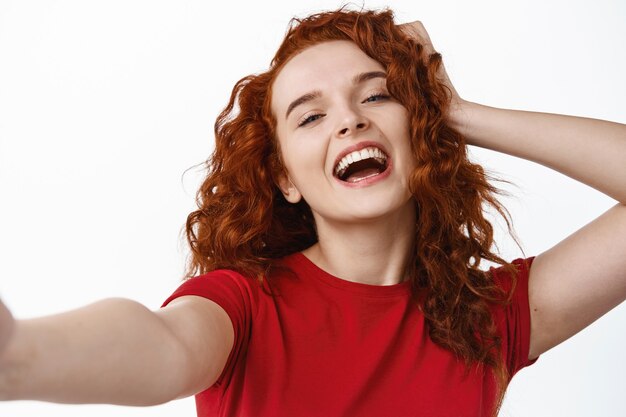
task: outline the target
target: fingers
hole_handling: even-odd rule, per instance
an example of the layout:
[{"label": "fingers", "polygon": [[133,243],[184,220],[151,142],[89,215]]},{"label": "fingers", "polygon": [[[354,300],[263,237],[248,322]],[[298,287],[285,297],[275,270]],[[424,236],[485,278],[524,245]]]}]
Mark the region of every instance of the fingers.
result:
[{"label": "fingers", "polygon": [[[423,52],[427,58],[436,53],[429,35],[421,21],[414,21],[398,25],[398,28],[410,38],[414,40],[423,46]],[[451,96],[451,101],[456,107],[462,100],[452,83],[442,62],[438,74],[441,80],[449,89]]]},{"label": "fingers", "polygon": [[14,326],[14,321],[13,317],[8,309],[4,303],[0,299],[0,353],[8,341]]},{"label": "fingers", "polygon": [[435,52],[432,42],[429,35],[421,21],[412,21],[414,22],[404,23],[397,26],[410,38],[414,40],[423,45],[427,53],[430,54]]}]

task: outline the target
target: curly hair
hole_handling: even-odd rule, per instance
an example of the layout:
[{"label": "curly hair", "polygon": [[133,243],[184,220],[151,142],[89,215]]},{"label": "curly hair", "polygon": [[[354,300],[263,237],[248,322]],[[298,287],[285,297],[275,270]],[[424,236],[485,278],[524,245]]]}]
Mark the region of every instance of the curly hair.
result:
[{"label": "curly hair", "polygon": [[[439,53],[427,54],[421,44],[408,36],[396,25],[392,11],[353,11],[344,9],[316,14],[302,19],[294,18],[268,70],[260,74],[247,76],[235,85],[228,104],[215,123],[215,150],[207,162],[208,174],[197,194],[198,209],[188,216],[186,230],[191,252],[187,277],[222,268],[232,269],[262,280],[270,270],[273,260],[307,248],[318,241],[310,207],[302,200],[297,204],[288,204],[277,186],[279,177],[285,172],[275,132],[276,121],[270,109],[272,83],[289,59],[306,48],[326,41],[347,40],[354,42],[363,52],[386,68],[388,91],[408,110],[411,147],[417,165],[409,180],[409,187],[416,203],[415,240],[409,267],[412,292],[427,320],[430,338],[465,361],[468,370],[472,364],[486,365],[493,370],[498,393],[494,409],[496,414],[510,378],[500,350],[501,344],[490,310],[493,304],[505,305],[509,302],[515,283],[515,268],[493,252],[493,227],[485,217],[486,208],[492,207],[503,217],[511,232],[510,215],[496,198],[499,192],[481,166],[469,161],[464,137],[445,122],[452,94],[437,75],[443,62]],[[478,268],[482,259],[501,265],[512,275],[512,288],[508,293],[495,284],[493,275]],[[427,296],[419,299],[417,293],[427,288]]]}]

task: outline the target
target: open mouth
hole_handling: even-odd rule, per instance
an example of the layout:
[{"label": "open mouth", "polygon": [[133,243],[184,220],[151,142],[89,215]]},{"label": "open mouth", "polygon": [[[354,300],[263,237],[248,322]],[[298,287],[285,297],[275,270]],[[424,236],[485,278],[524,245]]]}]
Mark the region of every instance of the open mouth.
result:
[{"label": "open mouth", "polygon": [[388,156],[379,148],[372,146],[356,151],[354,151],[344,156],[336,165],[333,172],[336,178],[344,182],[355,183],[380,174],[384,172],[388,167]]}]

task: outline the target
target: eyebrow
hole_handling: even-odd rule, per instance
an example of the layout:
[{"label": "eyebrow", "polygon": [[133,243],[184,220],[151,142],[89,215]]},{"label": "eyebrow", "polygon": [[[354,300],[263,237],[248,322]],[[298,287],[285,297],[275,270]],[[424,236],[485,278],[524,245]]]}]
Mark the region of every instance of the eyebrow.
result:
[{"label": "eyebrow", "polygon": [[[285,119],[287,119],[290,113],[298,106],[313,100],[320,98],[322,95],[321,91],[315,90],[299,97],[290,103],[288,107],[285,115]],[[387,76],[385,72],[379,71],[371,71],[369,72],[359,73],[352,78],[352,84],[359,84],[372,79],[379,78],[386,78]]]}]

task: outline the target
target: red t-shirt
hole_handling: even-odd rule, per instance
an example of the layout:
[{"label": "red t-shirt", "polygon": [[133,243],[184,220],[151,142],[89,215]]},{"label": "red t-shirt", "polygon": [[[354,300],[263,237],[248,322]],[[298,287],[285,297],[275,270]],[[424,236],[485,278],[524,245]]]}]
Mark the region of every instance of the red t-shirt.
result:
[{"label": "red t-shirt", "polygon": [[[184,282],[164,304],[179,296],[196,295],[213,300],[229,314],[234,328],[234,345],[222,374],[213,386],[196,395],[198,416],[294,417],[385,416],[402,417],[429,416],[438,417],[489,416],[494,402],[494,381],[492,373],[481,366],[475,367],[466,376],[463,361],[430,340],[424,318],[411,298],[409,282],[388,286],[369,285],[344,280],[326,273],[299,252],[281,260],[263,287],[255,280],[229,270],[217,270]],[[528,271],[533,258],[513,261],[521,272],[512,303],[507,307],[494,307],[495,318],[503,340],[503,350],[511,375],[535,361],[528,361],[530,325],[527,285]],[[491,269],[497,279],[506,287],[508,279],[501,269]]]}]

